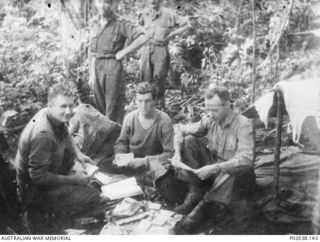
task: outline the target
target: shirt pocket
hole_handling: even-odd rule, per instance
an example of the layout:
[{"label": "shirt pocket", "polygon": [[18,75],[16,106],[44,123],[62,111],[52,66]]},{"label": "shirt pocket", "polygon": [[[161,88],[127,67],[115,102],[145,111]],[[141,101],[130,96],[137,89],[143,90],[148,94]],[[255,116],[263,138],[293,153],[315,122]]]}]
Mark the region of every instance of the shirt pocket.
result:
[{"label": "shirt pocket", "polygon": [[123,48],[124,38],[118,34],[114,35],[111,39],[110,46],[112,50],[112,52],[116,52],[115,53]]}]

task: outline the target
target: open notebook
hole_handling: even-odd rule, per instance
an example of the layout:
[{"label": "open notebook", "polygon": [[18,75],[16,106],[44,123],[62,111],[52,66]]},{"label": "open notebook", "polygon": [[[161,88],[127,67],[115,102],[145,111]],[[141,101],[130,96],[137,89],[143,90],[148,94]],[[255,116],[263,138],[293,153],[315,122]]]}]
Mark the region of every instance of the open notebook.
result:
[{"label": "open notebook", "polygon": [[121,198],[130,197],[138,195],[143,194],[143,192],[141,188],[137,183],[135,178],[133,177],[129,178],[107,185],[101,187],[102,192],[102,196],[103,195],[107,197],[111,200],[119,199]]},{"label": "open notebook", "polygon": [[99,168],[96,166],[89,163],[86,163],[86,168],[82,168],[84,167],[78,162],[76,162],[73,168],[73,170],[86,172],[87,175],[98,180],[102,185],[105,185],[110,184],[116,182],[120,180],[123,180],[127,178],[128,177],[122,174],[115,174],[104,172],[99,171]]}]

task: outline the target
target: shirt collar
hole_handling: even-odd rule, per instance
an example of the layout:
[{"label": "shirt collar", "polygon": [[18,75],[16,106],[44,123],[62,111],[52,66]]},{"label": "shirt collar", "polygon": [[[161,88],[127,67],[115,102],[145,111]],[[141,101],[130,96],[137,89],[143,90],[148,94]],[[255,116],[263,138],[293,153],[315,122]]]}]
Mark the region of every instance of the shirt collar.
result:
[{"label": "shirt collar", "polygon": [[224,128],[228,126],[230,126],[230,125],[234,119],[236,115],[236,113],[232,110],[230,109],[227,115],[224,120],[220,122],[220,125]]},{"label": "shirt collar", "polygon": [[[112,14],[107,18],[107,22],[106,26],[107,25],[112,22],[113,22],[117,19],[117,15],[116,14],[112,12]],[[102,17],[102,16],[98,14],[94,19],[94,21],[100,25],[100,21]]]},{"label": "shirt collar", "polygon": [[158,11],[155,11],[151,8],[150,8],[148,13],[146,14],[150,14],[152,18],[152,20],[154,20],[160,16],[162,12],[162,7],[160,7]]},{"label": "shirt collar", "polygon": [[51,125],[56,136],[61,139],[67,136],[68,132],[68,130],[66,124],[57,119],[53,117],[49,111],[47,111],[47,117]]}]

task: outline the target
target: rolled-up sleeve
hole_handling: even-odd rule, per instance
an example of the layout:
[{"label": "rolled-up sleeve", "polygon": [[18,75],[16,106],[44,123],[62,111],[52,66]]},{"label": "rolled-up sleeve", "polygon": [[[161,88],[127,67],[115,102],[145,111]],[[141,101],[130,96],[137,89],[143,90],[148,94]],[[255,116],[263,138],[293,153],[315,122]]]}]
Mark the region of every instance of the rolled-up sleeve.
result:
[{"label": "rolled-up sleeve", "polygon": [[51,140],[49,135],[45,132],[41,132],[32,139],[31,144],[31,149],[29,157],[29,173],[31,181],[36,185],[45,186],[55,186],[63,184],[64,180],[62,175],[55,174],[49,171],[52,162],[51,157],[53,148],[54,150],[54,145],[53,140]]},{"label": "rolled-up sleeve", "polygon": [[248,170],[252,167],[253,163],[253,153],[254,141],[252,131],[252,124],[249,120],[245,120],[240,126],[237,131],[236,133],[238,142],[238,147],[236,152],[234,156],[229,160],[225,162],[219,164],[222,170],[222,172],[229,173],[233,173],[244,172]]},{"label": "rolled-up sleeve", "polygon": [[129,41],[133,41],[139,37],[139,36],[144,35],[144,32],[138,27],[132,23],[128,21],[123,21],[122,24],[121,32]]}]

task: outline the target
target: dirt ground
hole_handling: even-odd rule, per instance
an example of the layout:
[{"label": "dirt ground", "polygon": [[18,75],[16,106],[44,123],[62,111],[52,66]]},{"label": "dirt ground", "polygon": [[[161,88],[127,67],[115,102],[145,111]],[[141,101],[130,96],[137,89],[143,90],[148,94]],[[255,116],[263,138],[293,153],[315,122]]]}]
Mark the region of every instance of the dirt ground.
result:
[{"label": "dirt ground", "polygon": [[[266,195],[262,191],[258,191],[246,198],[234,202],[231,209],[224,217],[217,219],[212,219],[206,222],[195,234],[210,235],[274,235],[297,234],[297,235],[304,234],[313,234],[313,231],[311,222],[302,222],[289,224],[283,223],[277,223],[269,221],[265,218],[260,208],[257,209],[256,202]],[[59,230],[48,232],[51,234],[64,234],[63,230],[69,228],[86,229],[85,234],[99,234],[100,231],[105,224],[106,223],[97,223],[81,227],[77,227],[74,223],[69,223],[71,222],[66,220],[58,222],[65,225]]]}]

